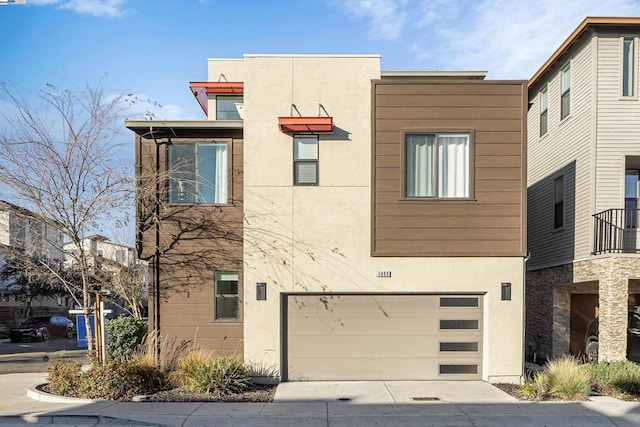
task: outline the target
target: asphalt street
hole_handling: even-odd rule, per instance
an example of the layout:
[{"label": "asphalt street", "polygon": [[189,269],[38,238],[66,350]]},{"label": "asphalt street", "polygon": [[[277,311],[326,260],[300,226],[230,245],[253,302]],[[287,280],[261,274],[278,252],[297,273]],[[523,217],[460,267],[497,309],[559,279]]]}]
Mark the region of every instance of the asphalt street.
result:
[{"label": "asphalt street", "polygon": [[70,358],[78,361],[81,363],[87,363],[86,350],[78,348],[76,339],[52,339],[42,342],[30,342],[12,343],[7,340],[0,340],[0,374],[17,373],[33,373],[46,372],[52,360],[58,358]]}]

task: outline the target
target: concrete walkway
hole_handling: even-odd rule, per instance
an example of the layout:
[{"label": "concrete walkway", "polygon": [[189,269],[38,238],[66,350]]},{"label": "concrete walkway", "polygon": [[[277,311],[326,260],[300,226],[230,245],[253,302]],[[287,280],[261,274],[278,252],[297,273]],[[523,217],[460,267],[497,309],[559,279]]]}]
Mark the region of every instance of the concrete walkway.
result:
[{"label": "concrete walkway", "polygon": [[491,385],[483,382],[420,382],[402,381],[380,382],[334,382],[286,383],[279,385],[274,403],[147,403],[65,400],[57,403],[31,399],[25,391],[35,384],[44,382],[47,374],[0,374],[0,426],[17,425],[68,425],[83,426],[109,424],[114,425],[143,426],[157,425],[164,426],[345,426],[462,426],[466,427],[495,426],[515,427],[524,426],[600,426],[623,427],[640,426],[640,404],[602,398],[584,402],[519,402]]}]

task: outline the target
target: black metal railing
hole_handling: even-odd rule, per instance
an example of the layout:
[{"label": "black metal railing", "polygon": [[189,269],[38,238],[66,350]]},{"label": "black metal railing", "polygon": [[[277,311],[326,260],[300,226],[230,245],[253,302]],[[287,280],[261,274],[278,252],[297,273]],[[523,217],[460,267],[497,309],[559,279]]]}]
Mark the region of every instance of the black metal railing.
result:
[{"label": "black metal railing", "polygon": [[593,254],[614,253],[640,253],[638,238],[638,230],[639,210],[635,209],[609,209],[593,215],[594,219],[594,243]]}]

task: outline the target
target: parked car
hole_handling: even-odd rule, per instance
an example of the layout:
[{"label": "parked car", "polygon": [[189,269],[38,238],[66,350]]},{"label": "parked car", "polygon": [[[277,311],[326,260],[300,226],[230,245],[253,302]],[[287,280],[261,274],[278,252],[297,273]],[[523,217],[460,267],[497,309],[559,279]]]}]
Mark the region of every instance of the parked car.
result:
[{"label": "parked car", "polygon": [[[635,307],[633,311],[628,311],[627,342],[627,359],[636,362],[640,362],[640,307]],[[585,337],[585,352],[589,362],[598,363],[599,318],[597,316],[589,325]]]},{"label": "parked car", "polygon": [[19,342],[25,339],[43,341],[47,340],[51,337],[58,337],[73,338],[76,333],[75,324],[69,319],[62,316],[41,316],[29,318],[23,324],[10,328],[10,338],[11,342]]}]

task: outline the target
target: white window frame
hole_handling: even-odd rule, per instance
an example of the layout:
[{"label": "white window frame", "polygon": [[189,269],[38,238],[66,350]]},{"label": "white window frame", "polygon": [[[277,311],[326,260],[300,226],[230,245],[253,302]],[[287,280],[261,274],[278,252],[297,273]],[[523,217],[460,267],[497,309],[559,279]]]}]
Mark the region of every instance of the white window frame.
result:
[{"label": "white window frame", "polygon": [[[637,99],[637,87],[638,73],[637,71],[638,41],[637,37],[629,36],[621,36],[620,49],[620,95],[622,99]],[[631,54],[631,61],[630,63],[625,60],[628,58],[625,54],[625,45],[627,41],[632,42],[630,56]],[[625,93],[625,80],[630,79],[630,83],[627,87],[630,93]]]},{"label": "white window frame", "polygon": [[[404,135],[404,195],[406,199],[435,199],[442,200],[471,199],[473,192],[473,137],[471,132],[465,131],[446,131],[442,132],[409,132]],[[466,137],[466,158],[462,161],[466,169],[462,178],[467,180],[464,186],[463,195],[457,195],[451,196],[444,194],[445,188],[443,182],[445,179],[442,164],[443,155],[440,139],[445,136],[454,137]],[[431,153],[431,167],[425,165],[423,171],[414,170],[413,174],[411,174],[411,166],[408,162],[412,161],[412,156],[409,151],[410,136],[422,136],[427,137],[432,136],[434,144],[433,153]],[[427,187],[433,187],[431,195],[427,189],[426,194],[416,194],[421,192],[410,183],[420,172],[430,174],[433,181],[431,185],[426,184]]]},{"label": "white window frame", "polygon": [[[319,183],[319,135],[308,135],[293,135],[293,180],[294,186],[317,186]],[[298,166],[303,164],[311,164],[315,165],[315,180],[312,182],[301,182],[298,173]],[[297,149],[297,144],[299,140],[315,141],[315,156],[310,157],[306,156],[300,156],[299,152]]]},{"label": "white window frame", "polygon": [[[560,71],[560,119],[563,120],[571,115],[571,62],[566,63]],[[568,74],[568,84],[565,88],[564,79],[565,74]],[[567,98],[566,107],[564,101],[565,97]]]},{"label": "white window frame", "polygon": [[539,93],[540,110],[539,115],[539,136],[545,136],[548,132],[548,86],[545,84]]}]

